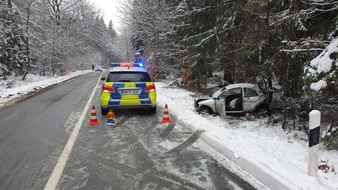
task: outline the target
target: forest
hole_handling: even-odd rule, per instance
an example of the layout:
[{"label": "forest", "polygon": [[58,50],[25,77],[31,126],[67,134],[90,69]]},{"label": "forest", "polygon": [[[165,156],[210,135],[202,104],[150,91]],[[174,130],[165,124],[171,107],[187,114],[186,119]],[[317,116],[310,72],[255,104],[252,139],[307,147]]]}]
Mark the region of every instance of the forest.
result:
[{"label": "forest", "polygon": [[117,53],[113,47],[117,35],[111,21],[107,27],[102,17],[98,11],[90,4],[82,0],[24,0],[0,0],[0,36],[0,68],[5,78],[8,75],[21,75],[23,81],[28,73],[44,75],[62,75],[72,70],[91,69],[91,64],[111,61],[117,59]]},{"label": "forest", "polygon": [[[206,93],[210,91],[210,83],[217,81],[219,87],[227,84],[244,82],[257,83],[274,97],[278,97],[282,102],[281,108],[282,118],[275,122],[281,122],[284,130],[303,130],[308,132],[307,122],[309,112],[314,109],[321,110],[323,125],[328,127],[323,137],[329,148],[337,148],[338,124],[338,85],[337,72],[338,1],[332,0],[174,0],[125,0],[120,3],[121,22],[124,24],[119,33],[110,21],[107,27],[100,12],[96,10],[92,4],[84,0],[0,0],[0,49],[0,66],[4,79],[8,75],[20,75],[24,81],[27,73],[46,75],[63,74],[73,70],[90,69],[91,64],[99,62],[106,64],[113,61],[132,60],[135,55],[145,61],[154,80],[171,79],[179,79],[181,87],[197,92]],[[330,66],[323,69],[323,64],[314,62],[321,57],[327,57],[325,64]],[[336,51],[329,51],[328,47],[332,47]],[[315,84],[324,84],[319,87]]]}]

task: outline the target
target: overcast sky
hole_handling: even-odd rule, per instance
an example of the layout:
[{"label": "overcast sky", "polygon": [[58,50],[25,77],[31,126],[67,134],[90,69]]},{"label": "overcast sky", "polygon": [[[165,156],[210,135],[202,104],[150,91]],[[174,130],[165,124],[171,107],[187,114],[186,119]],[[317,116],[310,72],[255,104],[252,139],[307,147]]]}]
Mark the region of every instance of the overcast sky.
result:
[{"label": "overcast sky", "polygon": [[125,0],[88,0],[91,2],[95,4],[97,8],[101,10],[103,12],[105,21],[108,25],[110,19],[111,21],[112,19],[114,27],[117,29],[120,26],[119,21],[117,16],[118,14],[117,8],[121,2]]}]

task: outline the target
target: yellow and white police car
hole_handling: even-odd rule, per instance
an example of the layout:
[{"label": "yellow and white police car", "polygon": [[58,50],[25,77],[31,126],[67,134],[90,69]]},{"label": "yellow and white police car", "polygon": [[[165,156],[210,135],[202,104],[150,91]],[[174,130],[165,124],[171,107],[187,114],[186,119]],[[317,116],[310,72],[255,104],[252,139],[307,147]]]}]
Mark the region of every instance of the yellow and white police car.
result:
[{"label": "yellow and white police car", "polygon": [[155,85],[152,81],[148,73],[143,67],[143,63],[127,63],[124,62],[120,63],[110,63],[110,70],[107,76],[100,79],[103,80],[101,95],[101,111],[102,115],[106,115],[109,110],[128,108],[143,108],[147,109],[152,113],[156,113],[156,90]]}]

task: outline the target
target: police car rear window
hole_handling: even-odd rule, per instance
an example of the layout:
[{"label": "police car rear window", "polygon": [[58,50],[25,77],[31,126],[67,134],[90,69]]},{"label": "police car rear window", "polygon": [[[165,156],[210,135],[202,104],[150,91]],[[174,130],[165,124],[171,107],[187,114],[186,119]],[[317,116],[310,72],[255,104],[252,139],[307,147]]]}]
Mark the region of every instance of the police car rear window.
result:
[{"label": "police car rear window", "polygon": [[146,72],[110,72],[107,78],[107,82],[151,82],[151,79],[148,73]]}]

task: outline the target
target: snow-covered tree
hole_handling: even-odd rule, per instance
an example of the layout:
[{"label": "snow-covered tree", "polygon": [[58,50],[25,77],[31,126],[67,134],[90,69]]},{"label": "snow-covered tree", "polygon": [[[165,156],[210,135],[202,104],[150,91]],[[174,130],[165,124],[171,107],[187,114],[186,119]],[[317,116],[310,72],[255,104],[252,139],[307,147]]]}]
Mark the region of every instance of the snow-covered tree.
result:
[{"label": "snow-covered tree", "polygon": [[219,42],[219,29],[218,29],[220,21],[218,16],[223,13],[224,3],[221,1],[194,1],[196,0],[189,1],[183,0],[176,8],[176,15],[173,21],[176,21],[175,32],[182,40],[182,44],[186,47],[185,60],[183,67],[183,69],[187,69],[191,72],[190,77],[193,81],[190,85],[201,90],[203,84],[206,84],[205,78],[212,76],[212,70],[210,65],[215,61],[215,54],[218,48]]},{"label": "snow-covered tree", "polygon": [[[151,73],[152,77],[156,80],[161,75],[162,77],[169,76],[169,73],[176,73],[176,71],[173,59],[177,59],[177,57],[172,54],[173,50],[172,49],[173,44],[169,41],[168,36],[173,26],[169,21],[171,17],[169,2],[161,0],[152,1],[146,0],[141,0],[139,1],[131,1],[124,7],[124,14],[129,14],[127,25],[132,32],[131,40],[135,54],[140,52],[140,57],[143,58]],[[158,73],[162,73],[159,76]]]},{"label": "snow-covered tree", "polygon": [[[120,55],[122,60],[125,61],[131,61],[134,53],[134,51],[132,47],[132,43],[130,39],[131,39],[132,33],[129,26],[125,24],[124,23],[120,29],[121,34],[119,34],[115,42],[117,48],[116,51],[118,55]],[[117,61],[119,60],[114,60]]]},{"label": "snow-covered tree", "polygon": [[[264,86],[271,89],[275,80],[280,87],[280,93],[284,101],[285,119],[299,114],[302,110],[296,110],[300,108],[307,108],[302,106],[299,98],[303,97],[303,82],[302,78],[304,66],[328,45],[327,36],[336,36],[335,24],[331,21],[338,15],[337,8],[337,1],[316,1],[312,0],[302,1],[286,1],[282,0],[272,1],[257,0],[241,1],[210,1],[182,0],[176,7],[175,22],[175,31],[179,38],[176,43],[184,46],[187,51],[183,53],[186,58],[181,60],[191,71],[187,72],[191,80],[198,80],[194,84],[196,88],[203,88],[211,72],[224,70],[224,80],[231,82],[254,82],[265,81]],[[299,105],[293,102],[300,101]],[[294,109],[295,104],[300,106]],[[288,110],[292,107],[293,112]]]},{"label": "snow-covered tree", "polygon": [[337,120],[338,108],[338,37],[335,37],[322,53],[320,53],[317,57],[310,61],[309,65],[304,68],[305,74],[304,76],[306,92],[310,95],[311,99],[311,108],[314,109],[320,110],[324,119],[324,123],[329,123],[327,129],[323,134],[323,140],[325,145],[329,148],[337,148],[338,144],[337,135],[338,137],[338,118]]},{"label": "snow-covered tree", "polygon": [[24,61],[28,59],[22,59],[24,66],[23,68],[26,72],[28,67],[30,72],[45,75],[63,74],[70,70],[76,70],[86,68],[91,68],[91,65],[99,62],[108,63],[110,60],[117,59],[116,51],[114,49],[115,45],[114,36],[112,33],[114,30],[113,26],[107,27],[104,23],[100,12],[94,9],[94,5],[90,4],[83,0],[51,0],[47,1],[41,0],[31,0],[27,1],[13,0],[21,17],[20,21],[24,34],[24,52],[30,56],[29,62]]},{"label": "snow-covered tree", "polygon": [[307,81],[308,86],[306,86],[307,89],[319,92],[338,91],[338,37],[335,37],[322,53],[318,55],[315,59],[311,60],[310,65],[305,68],[305,78]]},{"label": "snow-covered tree", "polygon": [[27,55],[25,49],[25,31],[23,25],[22,18],[20,13],[13,2],[10,0],[0,0],[0,11],[1,9],[0,18],[0,30],[1,28],[0,35],[0,66],[2,71],[5,77],[10,71],[18,75],[23,73],[24,67],[24,63],[27,58]]}]

